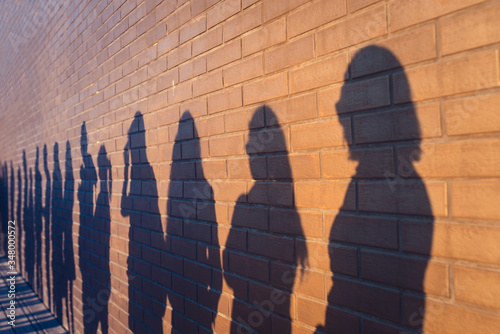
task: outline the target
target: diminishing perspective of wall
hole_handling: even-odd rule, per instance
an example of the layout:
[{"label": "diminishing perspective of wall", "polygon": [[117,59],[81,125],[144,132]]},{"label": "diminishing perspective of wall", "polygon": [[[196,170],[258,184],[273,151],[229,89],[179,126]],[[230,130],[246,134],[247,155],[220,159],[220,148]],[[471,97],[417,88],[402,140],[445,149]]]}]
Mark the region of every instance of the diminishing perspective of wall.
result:
[{"label": "diminishing perspective of wall", "polygon": [[500,326],[500,20],[500,0],[185,0],[31,1],[0,1],[0,127],[2,227],[5,234],[8,219],[16,221],[16,258],[18,270],[67,329],[77,333],[100,331],[114,333],[254,333],[497,333]]}]

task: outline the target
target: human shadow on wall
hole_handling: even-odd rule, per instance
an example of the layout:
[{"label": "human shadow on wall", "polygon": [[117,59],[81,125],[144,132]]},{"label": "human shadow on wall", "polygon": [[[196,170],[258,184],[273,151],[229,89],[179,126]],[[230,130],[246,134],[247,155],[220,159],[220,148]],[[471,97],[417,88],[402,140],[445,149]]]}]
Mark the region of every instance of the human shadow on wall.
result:
[{"label": "human shadow on wall", "polygon": [[51,246],[50,247],[51,235],[50,233],[51,227],[51,177],[50,172],[48,166],[48,154],[47,147],[45,144],[43,150],[43,155],[44,171],[46,180],[45,187],[45,203],[43,209],[44,224],[45,256],[45,279],[47,287],[47,293],[46,300],[48,304],[49,309],[52,309],[51,274],[51,256],[50,252]]},{"label": "human shadow on wall", "polygon": [[1,222],[2,226],[1,245],[1,256],[8,256],[8,221],[10,220],[9,215],[9,185],[8,166],[6,162],[2,166],[2,171],[0,179],[1,202],[0,204],[1,216],[2,220]]},{"label": "human shadow on wall", "polygon": [[146,136],[143,117],[141,113],[137,111],[128,132],[128,140],[124,148],[124,160],[125,164],[121,203],[121,215],[130,219],[129,234],[129,253],[127,261],[128,290],[129,298],[129,329],[136,333],[145,333],[151,331],[158,333],[163,333],[162,317],[165,313],[165,304],[166,292],[163,286],[157,283],[159,270],[161,266],[162,250],[164,246],[164,236],[158,202],[158,193],[155,175],[153,169],[148,160],[146,149]]},{"label": "human shadow on wall", "polygon": [[73,172],[72,164],[71,149],[69,141],[66,142],[65,167],[65,175],[62,211],[62,231],[63,263],[65,285],[62,292],[64,294],[66,317],[70,331],[74,332],[73,299],[73,281],[76,279],[73,240],[73,214],[75,183]]},{"label": "human shadow on wall", "polygon": [[[330,268],[333,273],[332,286],[327,298],[329,306],[326,313],[324,326],[318,326],[317,332],[338,333],[357,332],[363,327],[363,332],[399,332],[402,327],[412,333],[421,332],[425,314],[425,301],[421,298],[425,292],[424,279],[432,241],[432,228],[424,234],[413,231],[414,227],[423,224],[431,227],[433,214],[425,185],[412,164],[420,159],[420,149],[421,129],[411,97],[411,91],[403,68],[396,56],[383,47],[370,46],[362,49],[355,54],[346,73],[346,77],[362,77],[364,73],[379,73],[381,80],[391,79],[392,84],[387,83],[386,90],[375,93],[387,96],[383,111],[366,113],[366,97],[375,94],[369,85],[356,86],[357,78],[345,83],[335,107],[340,120],[352,118],[352,122],[343,122],[345,139],[349,146],[349,159],[358,163],[345,196],[344,202],[333,222],[329,237],[333,245],[352,244],[364,245],[369,247],[358,247],[358,269],[350,279],[342,269],[342,252],[330,252]],[[361,328],[351,314],[344,313],[337,307],[361,312],[398,326],[385,326],[364,318]],[[418,242],[418,252],[424,256],[403,258],[404,251],[413,251],[405,246]],[[401,292],[385,290],[384,285],[397,286]],[[367,151],[368,143],[376,143],[378,147]],[[392,141],[406,141],[403,145],[390,145]],[[355,127],[351,136],[351,123]],[[400,79],[396,84],[395,75]],[[395,91],[399,94],[396,100]]]},{"label": "human shadow on wall", "polygon": [[51,212],[52,221],[51,222],[51,246],[52,250],[51,257],[52,286],[58,288],[52,290],[53,309],[52,312],[59,320],[63,319],[63,300],[66,290],[66,284],[63,265],[63,256],[62,217],[63,195],[63,187],[62,172],[60,168],[59,157],[59,147],[58,143],[55,143],[53,149],[53,164],[52,183]]},{"label": "human shadow on wall", "polygon": [[28,170],[26,153],[23,149],[23,159],[24,181],[24,197],[23,218],[22,222],[24,233],[24,267],[28,283],[33,289],[34,285],[34,268],[35,270],[34,262],[35,258],[34,249],[33,202],[33,194],[32,187],[33,183],[32,176],[32,171],[30,167]]},{"label": "human shadow on wall", "polygon": [[98,195],[94,206],[94,193],[97,189],[97,172],[92,157],[88,152],[88,139],[84,121],[81,131],[81,144],[82,164],[80,168],[80,176],[81,182],[78,188],[78,193],[80,208],[79,248],[80,268],[82,276],[82,300],[84,333],[97,333],[100,325],[102,334],[108,332],[108,301],[111,290],[110,283],[109,252],[110,230],[110,199],[112,187],[111,165],[104,144],[100,147],[97,159],[99,170],[100,187]]},{"label": "human shadow on wall", "polygon": [[43,290],[42,254],[42,232],[43,228],[42,223],[42,176],[40,171],[39,162],[39,157],[40,153],[38,147],[36,147],[36,153],[34,173],[35,173],[35,181],[34,214],[35,222],[34,226],[35,230],[35,238],[34,242],[35,252],[36,275],[35,280],[35,290],[38,296],[42,301],[44,297]]},{"label": "human shadow on wall", "polygon": [[172,308],[171,322],[173,329],[182,333],[197,331],[194,323],[187,320],[190,319],[203,327],[205,331],[212,332],[222,287],[222,279],[220,253],[213,189],[206,179],[201,161],[202,155],[199,136],[192,117],[189,111],[185,111],[179,123],[172,153],[172,160],[168,190],[167,213],[167,249],[165,268],[172,274],[172,282],[168,294],[168,300]]},{"label": "human shadow on wall", "polygon": [[[303,247],[296,247],[296,240],[305,238],[300,218],[296,210],[293,188],[293,178],[284,131],[278,122],[277,116],[269,107],[265,106],[256,110],[249,124],[250,131],[246,146],[252,179],[255,181],[247,194],[242,194],[237,200],[232,216],[230,233],[227,238],[224,253],[224,279],[233,291],[231,333],[270,332],[291,333],[291,295],[294,284],[298,278],[297,271],[305,268],[308,258],[307,249]],[[271,206],[270,210],[262,205]],[[268,158],[264,154],[273,156]]]},{"label": "human shadow on wall", "polygon": [[17,257],[17,266],[18,270],[22,275],[23,271],[22,261],[24,257],[22,254],[22,241],[24,237],[23,235],[22,216],[22,189],[23,191],[22,184],[21,169],[19,166],[17,169],[18,193],[16,213],[17,231],[16,230],[17,238],[17,253],[16,251]]}]

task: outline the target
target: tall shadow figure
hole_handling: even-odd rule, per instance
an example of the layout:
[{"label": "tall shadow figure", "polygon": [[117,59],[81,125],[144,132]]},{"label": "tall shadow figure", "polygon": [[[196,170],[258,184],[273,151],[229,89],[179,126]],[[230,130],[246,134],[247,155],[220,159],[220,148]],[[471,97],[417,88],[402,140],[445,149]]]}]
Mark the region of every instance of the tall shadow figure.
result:
[{"label": "tall shadow figure", "polygon": [[8,256],[8,243],[7,245],[8,237],[8,232],[9,210],[9,185],[8,166],[6,162],[2,166],[2,172],[0,178],[1,203],[0,203],[2,231],[1,240],[1,256]]},{"label": "tall shadow figure", "polygon": [[124,160],[125,164],[121,203],[121,215],[130,219],[129,234],[129,254],[127,262],[129,309],[129,329],[136,333],[145,333],[151,331],[158,333],[163,333],[162,317],[165,312],[165,304],[166,292],[164,288],[156,282],[160,280],[162,276],[156,275],[161,268],[162,251],[164,247],[164,236],[158,202],[158,193],[155,175],[146,153],[146,140],[144,122],[142,114],[138,110],[128,132],[128,140],[124,148]]},{"label": "tall shadow figure", "polygon": [[50,254],[51,246],[51,202],[51,177],[48,165],[48,152],[47,147],[48,146],[44,145],[43,152],[43,158],[45,178],[46,179],[45,188],[45,203],[43,208],[44,226],[44,233],[45,249],[44,253],[45,261],[45,279],[47,287],[47,294],[46,298],[49,308],[52,309],[51,274],[51,252]]},{"label": "tall shadow figure", "polygon": [[[16,219],[14,213],[15,193],[15,174],[14,170],[13,163],[14,162],[10,161],[10,188],[9,186],[10,194],[10,214],[9,218],[10,220],[14,220]],[[16,226],[18,223],[16,220]],[[16,227],[17,230],[17,226]]]},{"label": "tall shadow figure", "polygon": [[[187,319],[194,314],[187,315],[184,309],[185,303],[198,304],[199,312],[196,316],[196,322],[210,332],[213,328],[222,286],[220,251],[213,189],[205,178],[201,160],[200,140],[190,112],[185,110],[179,123],[173,151],[168,193],[167,210],[168,217],[167,224],[167,249],[173,256],[167,254],[166,269],[172,272],[172,282],[171,287],[168,291],[168,299],[172,308],[172,328],[182,333],[191,332],[195,330]],[[197,290],[186,294],[182,286],[186,279],[194,280],[197,284]],[[198,268],[198,272],[193,277],[193,268]]]},{"label": "tall shadow figure", "polygon": [[71,151],[70,143],[67,140],[66,144],[65,167],[65,175],[63,197],[62,226],[62,232],[63,262],[65,286],[63,288],[63,292],[65,300],[65,306],[66,316],[68,323],[68,327],[72,333],[74,330],[73,301],[73,281],[76,279],[73,241],[73,212],[74,200],[75,182],[73,173]]},{"label": "tall shadow figure", "polygon": [[36,289],[35,290],[41,300],[44,298],[43,291],[43,283],[42,260],[42,228],[43,230],[42,221],[42,177],[39,166],[39,156],[40,154],[38,146],[36,149],[35,168],[35,186],[34,209],[34,227],[35,232],[34,234],[35,238],[34,242],[35,252],[35,264],[36,268],[35,285]]},{"label": "tall shadow figure", "polygon": [[51,261],[52,287],[58,287],[53,289],[52,290],[52,299],[53,313],[59,320],[63,319],[63,300],[66,290],[66,283],[63,265],[64,261],[63,250],[63,225],[62,221],[63,195],[63,185],[62,172],[60,168],[59,155],[59,148],[58,143],[55,143],[53,149],[53,169],[52,180],[51,215],[52,219],[51,224],[51,238],[52,256]]},{"label": "tall shadow figure", "polygon": [[23,151],[23,165],[25,176],[25,195],[23,221],[23,225],[25,234],[24,247],[24,255],[25,273],[27,276],[27,280],[30,286],[34,289],[35,285],[34,273],[35,269],[35,249],[34,245],[35,239],[35,235],[33,208],[33,182],[32,167],[28,169],[26,155],[25,151]]},{"label": "tall shadow figure", "polygon": [[[250,132],[246,146],[252,178],[256,180],[247,194],[240,195],[234,208],[229,235],[226,241],[224,259],[224,277],[227,283],[233,290],[231,333],[270,332],[291,333],[291,293],[299,271],[303,272],[308,260],[307,248],[303,247],[296,247],[296,240],[305,238],[300,218],[296,210],[293,188],[293,178],[284,133],[274,112],[267,105],[257,109],[249,124]],[[261,291],[251,298],[251,304],[245,302],[248,298],[247,281],[250,277],[249,283]],[[273,152],[272,162],[266,167],[266,155]],[[259,260],[255,260],[254,256],[260,256]],[[273,124],[264,128],[264,124]],[[263,207],[261,204],[272,207]]]},{"label": "tall shadow figure", "polygon": [[17,169],[18,193],[16,213],[16,227],[17,241],[16,239],[17,245],[17,264],[18,270],[22,275],[23,271],[23,264],[22,266],[23,261],[22,246],[22,242],[24,237],[23,233],[22,216],[22,195],[23,191],[22,184],[21,169],[19,166]]},{"label": "tall shadow figure", "polygon": [[[413,258],[411,264],[402,264],[399,258],[398,239],[407,238],[411,239],[412,229],[415,223],[403,224],[397,231],[397,221],[410,215],[418,217],[410,218],[418,225],[432,226],[433,215],[425,185],[412,164],[420,159],[420,145],[421,131],[411,96],[411,90],[403,68],[395,55],[384,47],[370,46],[362,49],[356,53],[350,64],[345,77],[359,76],[363,72],[398,75],[403,80],[391,91],[388,84],[386,92],[378,92],[387,96],[387,104],[394,112],[374,130],[372,124],[366,122],[358,102],[358,96],[368,96],[368,92],[353,90],[350,82],[343,85],[340,98],[335,107],[340,118],[354,116],[355,137],[351,138],[350,128],[344,128],[345,139],[349,143],[349,159],[358,162],[356,172],[352,177],[343,205],[333,222],[329,240],[335,242],[366,243],[386,251],[386,255],[377,258],[377,251],[365,250],[360,251],[359,277],[364,279],[358,283],[372,282],[399,286],[402,290],[401,294],[393,293],[384,297],[364,294],[361,285],[356,285],[341,278],[338,266],[343,260],[337,252],[330,253],[330,266],[333,273],[331,289],[328,296],[329,304],[355,310],[397,323],[411,331],[421,332],[425,314],[425,302],[423,298],[408,297],[416,294],[422,296],[424,292],[424,279],[432,242],[432,229],[428,230],[425,238],[421,238],[422,233],[415,233],[419,246],[419,252],[423,255],[419,259]],[[394,162],[392,150],[397,148],[389,148],[389,159],[391,167],[384,170],[374,169],[374,162],[387,161],[387,150],[362,150],[364,142],[384,142],[407,140],[411,149],[398,152],[398,161]],[[318,326],[317,332],[342,333],[349,331],[340,314],[329,308],[326,314],[325,326]],[[386,214],[385,223],[365,229],[360,229],[355,222],[366,223],[364,216],[372,212]],[[406,102],[397,109],[393,91],[397,89],[400,93],[399,100]],[[405,301],[404,312],[401,318],[399,311],[400,298]],[[357,199],[357,208],[353,210],[353,199]],[[392,255],[386,250],[391,249]],[[390,75],[392,81],[395,75]],[[394,165],[398,166],[394,172]]]}]

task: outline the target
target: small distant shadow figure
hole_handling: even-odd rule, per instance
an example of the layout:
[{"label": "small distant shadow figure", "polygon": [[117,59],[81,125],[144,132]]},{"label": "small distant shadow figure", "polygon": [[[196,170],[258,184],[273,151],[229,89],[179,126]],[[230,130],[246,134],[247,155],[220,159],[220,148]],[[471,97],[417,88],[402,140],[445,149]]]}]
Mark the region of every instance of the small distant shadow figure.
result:
[{"label": "small distant shadow figure", "polygon": [[[421,257],[410,266],[400,263],[398,247],[398,234],[411,232],[411,224],[398,231],[397,225],[398,219],[412,215],[417,224],[432,225],[433,215],[425,185],[412,164],[420,159],[420,146],[421,132],[414,105],[411,101],[411,90],[403,68],[396,56],[390,50],[377,46],[367,46],[353,56],[345,77],[361,76],[361,72],[398,74],[401,79],[396,89],[405,96],[399,99],[406,103],[398,106],[395,99],[389,83],[386,91],[377,93],[387,95],[387,106],[395,113],[373,130],[370,124],[362,124],[363,108],[359,106],[359,97],[368,96],[368,86],[354,90],[348,81],[344,84],[336,109],[340,119],[354,116],[355,137],[351,137],[350,122],[343,122],[345,139],[349,143],[349,159],[357,162],[357,168],[346,193],[344,202],[333,222],[329,237],[330,242],[354,244],[365,243],[384,250],[386,255],[381,256],[375,251],[367,249],[361,250],[359,271],[354,279],[345,279],[341,267],[346,260],[340,252],[330,252],[330,268],[333,273],[332,286],[327,298],[329,304],[323,325],[317,327],[316,333],[362,333],[380,333],[388,331],[396,333],[421,333],[425,317],[424,280],[432,238],[432,229],[428,230],[427,239],[420,244]],[[393,147],[368,151],[362,142],[385,142],[407,140],[413,147],[412,151],[398,155],[397,167],[394,171]],[[352,320],[352,315],[341,311],[335,307],[367,313],[376,318],[391,322],[399,327],[378,327],[367,319],[362,319],[363,326]],[[420,294],[420,298],[413,298],[404,307],[404,314],[400,314],[400,298],[407,292]],[[381,285],[367,287],[366,283],[387,284],[400,287],[404,292],[386,292]],[[387,171],[374,169],[374,162],[387,161],[392,161]],[[367,222],[366,215],[377,213],[378,222]],[[394,75],[389,75],[388,80],[394,80]],[[376,289],[385,294],[377,295]],[[406,328],[408,332],[397,329]],[[381,213],[386,215],[381,220]],[[364,224],[362,229],[358,224]],[[350,79],[355,83],[357,79]]]},{"label": "small distant shadow figure", "polygon": [[[178,125],[178,130],[173,149],[171,170],[168,193],[167,210],[168,217],[166,250],[174,256],[168,255],[165,269],[172,271],[172,287],[168,291],[168,301],[172,308],[172,329],[185,334],[197,330],[189,321],[184,311],[184,303],[197,304],[196,322],[205,328],[204,330],[212,333],[222,286],[222,279],[219,242],[213,190],[205,177],[201,161],[201,155],[200,140],[190,112],[185,110]],[[192,291],[188,294],[183,293],[184,276],[191,280],[195,280],[197,284],[197,291]],[[182,273],[182,260],[188,268],[198,268],[198,275]],[[182,256],[185,260],[177,258]]]},{"label": "small distant shadow figure", "polygon": [[162,250],[164,246],[164,234],[159,211],[157,186],[154,171],[148,160],[146,152],[146,135],[142,113],[138,111],[135,115],[128,132],[128,140],[124,148],[124,160],[125,164],[121,203],[121,216],[130,218],[129,237],[129,254],[127,259],[129,328],[133,333],[163,333],[163,325],[162,318],[165,312],[166,289],[158,282],[162,277],[158,273],[161,268],[162,256]]},{"label": "small distant shadow figure", "polygon": [[[277,116],[267,105],[257,109],[249,124],[250,131],[246,146],[253,183],[248,193],[240,195],[236,202],[232,217],[230,231],[226,241],[224,253],[224,279],[233,292],[234,297],[231,312],[232,319],[230,333],[235,334],[261,332],[290,333],[292,320],[291,309],[292,290],[297,279],[297,270],[302,271],[307,264],[308,256],[306,247],[296,247],[296,241],[305,238],[300,218],[296,210],[293,188],[293,179],[284,132],[278,122]],[[273,153],[272,163],[264,154]],[[264,128],[264,124],[273,124]],[[253,294],[248,296],[250,290]]]}]

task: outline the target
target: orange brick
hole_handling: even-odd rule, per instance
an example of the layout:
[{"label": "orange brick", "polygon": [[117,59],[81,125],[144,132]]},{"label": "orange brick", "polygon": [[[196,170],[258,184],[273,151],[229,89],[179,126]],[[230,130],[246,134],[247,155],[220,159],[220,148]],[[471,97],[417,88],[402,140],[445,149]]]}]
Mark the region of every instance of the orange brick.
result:
[{"label": "orange brick", "polygon": [[269,50],[264,53],[264,65],[265,73],[269,73],[309,60],[313,58],[314,40],[314,36],[311,34],[307,36]]},{"label": "orange brick", "polygon": [[317,0],[290,14],[288,18],[288,23],[287,27],[289,36],[291,37],[295,36],[346,15],[346,0]]},{"label": "orange brick", "polygon": [[295,93],[343,81],[345,79],[344,74],[348,64],[348,60],[347,53],[343,53],[331,57],[327,59],[315,62],[291,71],[290,72],[290,92]]},{"label": "orange brick", "polygon": [[223,88],[222,77],[222,71],[214,71],[204,75],[200,77],[193,82],[193,96],[197,97],[198,96],[206,94],[217,90]]},{"label": "orange brick", "polygon": [[192,41],[192,52],[193,56],[200,54],[209,50],[221,44],[222,44],[222,27],[219,26],[204,33]]},{"label": "orange brick", "polygon": [[364,149],[353,151],[345,150],[326,152],[322,152],[322,169],[324,178],[338,179],[359,178],[385,178],[389,175],[394,175],[394,165],[393,150],[390,148],[383,148],[379,149]]},{"label": "orange brick", "polygon": [[168,92],[168,103],[171,104],[181,102],[191,98],[193,93],[192,84],[191,82],[186,82],[181,84],[180,84],[169,89]]},{"label": "orange brick", "polygon": [[290,11],[295,8],[308,1],[309,0],[263,0],[263,21],[266,22],[283,14]]},{"label": "orange brick", "polygon": [[403,83],[405,79],[404,73],[399,73],[394,76],[395,93],[395,99],[396,103],[407,102],[411,100],[416,101],[438,97],[474,91],[499,86],[498,51],[490,51],[464,57],[446,62],[431,65],[411,70],[408,70],[406,74],[411,88],[411,94],[406,89]]},{"label": "orange brick", "polygon": [[319,154],[295,154],[291,155],[273,156],[268,158],[269,179],[301,179],[320,178],[320,173]]},{"label": "orange brick", "polygon": [[497,108],[500,103],[500,94],[489,94],[487,95],[477,95],[444,103],[446,133],[449,135],[456,135],[493,132],[500,131],[500,113],[497,112]]},{"label": "orange brick", "polygon": [[192,1],[191,4],[191,12],[193,16],[194,17],[199,14],[203,12],[218,2],[220,0],[200,0],[196,1]]},{"label": "orange brick", "polygon": [[237,87],[232,89],[226,90],[218,94],[209,96],[208,101],[208,110],[209,114],[225,111],[231,109],[242,106],[242,100],[241,87]]},{"label": "orange brick", "polygon": [[205,137],[224,133],[224,116],[219,116],[211,117],[202,119],[196,121],[196,125],[198,132],[199,137]]},{"label": "orange brick", "polygon": [[179,37],[180,41],[180,45],[181,44],[206,31],[206,18],[207,17],[203,16],[196,20],[192,21],[186,26],[180,29]]},{"label": "orange brick", "polygon": [[349,0],[349,10],[351,13],[375,3],[381,1],[379,0]]},{"label": "orange brick", "polygon": [[308,94],[300,96],[270,103],[266,109],[266,121],[267,125],[276,125],[314,118],[317,116],[316,107],[316,94]]},{"label": "orange brick", "polygon": [[358,188],[359,204],[359,210],[365,212],[372,212],[402,214],[412,214],[416,215],[440,217],[447,216],[447,195],[446,184],[441,182],[430,182],[426,183],[420,182],[407,183],[397,182],[368,182],[360,183]]},{"label": "orange brick", "polygon": [[390,97],[389,78],[385,76],[363,81],[358,81],[351,84],[346,84],[322,91],[318,93],[319,109],[321,116],[326,116],[361,110],[367,110],[390,105]]},{"label": "orange brick", "polygon": [[500,170],[498,167],[500,163],[500,140],[482,140],[480,141],[464,141],[448,143],[420,145],[422,156],[421,160],[414,163],[415,170],[408,170],[408,165],[406,162],[410,161],[413,152],[417,152],[419,148],[414,146],[404,147],[400,147],[397,151],[400,171],[399,175],[405,177],[442,177],[500,177]]},{"label": "orange brick", "polygon": [[347,182],[294,182],[295,192],[295,201],[297,207],[317,208],[336,210],[355,210],[356,205],[355,185]]},{"label": "orange brick", "polygon": [[[266,158],[262,157],[257,157],[255,158],[233,159],[227,159],[228,169],[228,174],[230,179],[245,179],[250,180],[254,178],[257,179],[263,179],[267,178],[266,166]],[[250,171],[250,163],[252,164],[253,172]]]},{"label": "orange brick", "polygon": [[207,68],[206,67],[206,58],[207,57],[203,56],[190,61],[185,64],[181,65],[179,68],[179,78],[181,82],[189,79],[195,76],[197,76],[206,72]]},{"label": "orange brick", "polygon": [[234,181],[223,181],[221,182],[217,181],[212,183],[214,194],[214,198],[216,201],[227,202],[235,202],[241,194],[246,194],[246,182]]},{"label": "orange brick", "polygon": [[213,51],[207,55],[207,67],[209,71],[234,61],[241,58],[241,40],[237,39]]},{"label": "orange brick", "polygon": [[[234,112],[227,113],[225,116],[226,120],[226,128],[227,132],[232,132],[236,131],[247,130],[251,128],[255,128],[264,127],[264,116],[265,108],[260,108],[256,109],[252,107]],[[253,120],[252,124],[249,123]]]},{"label": "orange brick", "polygon": [[200,98],[202,99],[195,100],[191,100],[181,104],[180,109],[183,113],[187,111],[188,112],[190,113],[191,117],[195,118],[207,114],[207,99],[205,98]]},{"label": "orange brick", "polygon": [[167,88],[173,87],[175,85],[179,83],[178,69],[176,68],[169,71],[165,72],[161,74],[157,77],[157,89],[159,90],[163,90]]},{"label": "orange brick", "polygon": [[396,0],[389,3],[389,14],[391,19],[390,24],[391,31],[397,30],[428,20],[441,16],[446,14],[472,5],[483,1],[485,0],[463,0],[459,1],[449,0],[444,0],[437,3],[432,0],[406,0],[400,1]]},{"label": "orange brick", "polygon": [[359,116],[355,116],[353,122],[355,130],[355,143],[361,143],[378,142],[437,137],[441,136],[441,126],[439,104],[426,104],[421,106],[417,106],[416,110],[412,107]]},{"label": "orange brick", "polygon": [[327,318],[334,322],[337,330],[343,333],[355,333],[359,331],[359,323],[360,321],[358,317],[349,313],[319,303],[315,301],[298,297],[298,307],[297,305],[298,313],[298,319],[302,322],[314,327],[325,322],[325,311]]},{"label": "orange brick", "polygon": [[307,124],[292,126],[291,131],[291,138],[293,150],[320,148],[335,146],[344,146],[351,142],[351,134],[350,119],[344,119],[340,121],[337,120],[325,121],[318,123]]},{"label": "orange brick", "polygon": [[239,155],[244,154],[245,150],[244,151],[244,146],[243,135],[238,135],[234,136],[229,136],[213,138],[210,139],[210,155],[214,156]]},{"label": "orange brick", "polygon": [[224,42],[228,41],[256,27],[261,24],[261,4],[244,11],[233,18],[224,23],[223,28],[223,32]]},{"label": "orange brick", "polygon": [[207,12],[207,18],[208,28],[209,28],[230,17],[235,14],[241,10],[241,0],[224,0],[215,6]]},{"label": "orange brick", "polygon": [[436,47],[436,38],[435,27],[431,24],[388,39],[379,42],[376,47],[370,48],[369,51],[364,50],[356,54],[351,63],[351,76],[357,77],[368,74],[379,72],[393,68],[398,68],[418,62],[435,58],[437,54]]},{"label": "orange brick", "polygon": [[452,217],[484,219],[492,219],[496,220],[500,218],[500,212],[497,208],[497,204],[500,200],[500,183],[493,181],[486,181],[482,182],[457,182],[451,184],[450,193],[450,212]]},{"label": "orange brick", "polygon": [[168,34],[166,37],[158,42],[158,55],[161,55],[170,51],[177,47],[179,44],[179,32],[178,30]]},{"label": "orange brick", "polygon": [[334,25],[323,29],[317,32],[317,49],[318,55],[321,55],[337,51],[347,47],[367,41],[387,33],[386,5],[378,6],[372,9],[353,16]]},{"label": "orange brick", "polygon": [[263,59],[262,55],[257,55],[257,56],[246,58],[239,62],[229,67],[223,69],[224,83],[226,87],[246,81],[262,75],[263,75]]},{"label": "orange brick", "polygon": [[265,25],[258,29],[242,37],[242,53],[243,57],[267,48],[274,45],[286,41],[286,21],[284,18]]},{"label": "orange brick", "polygon": [[205,179],[225,179],[227,175],[226,174],[226,160],[204,160],[196,164],[196,169],[198,178],[201,174]]},{"label": "orange brick", "polygon": [[[498,239],[500,235],[500,228],[493,226],[480,225],[476,223],[472,224],[463,224],[439,222],[403,221],[401,225],[401,243],[403,251],[454,259],[461,259],[469,261],[496,264],[500,258]],[[483,249],[488,249],[487,253]]]},{"label": "orange brick", "polygon": [[500,272],[491,270],[485,270],[461,266],[455,266],[454,273],[454,285],[457,300],[482,306],[494,309],[500,309],[500,290],[497,288],[500,281]]},{"label": "orange brick", "polygon": [[284,96],[288,94],[288,86],[287,73],[281,73],[271,77],[267,77],[261,80],[247,84],[248,85],[243,86],[243,100],[245,105],[251,104],[268,100],[275,98]]},{"label": "orange brick", "polygon": [[245,135],[246,147],[246,151],[248,154],[252,154],[268,152],[289,152],[289,133],[288,129],[278,128],[267,128],[260,130],[255,130],[250,133]]},{"label": "orange brick", "polygon": [[168,61],[167,59],[168,68],[170,69],[190,59],[191,57],[191,43],[187,43],[175,49],[168,54]]}]

